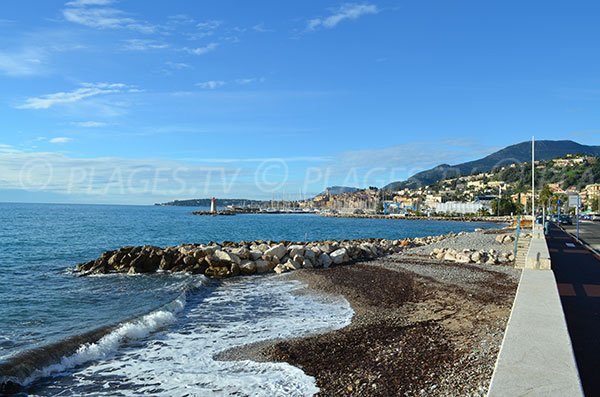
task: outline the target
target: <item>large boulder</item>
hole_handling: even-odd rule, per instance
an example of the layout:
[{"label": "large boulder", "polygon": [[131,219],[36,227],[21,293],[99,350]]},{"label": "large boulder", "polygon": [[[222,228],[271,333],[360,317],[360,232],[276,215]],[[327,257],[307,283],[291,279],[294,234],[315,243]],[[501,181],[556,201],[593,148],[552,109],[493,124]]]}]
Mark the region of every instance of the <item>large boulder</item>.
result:
[{"label": "large boulder", "polygon": [[443,260],[448,261],[455,261],[456,259],[456,252],[453,250],[449,250],[444,253]]},{"label": "large boulder", "polygon": [[321,244],[317,247],[319,250],[319,251],[324,253],[329,254],[334,251],[334,247],[332,245],[328,244]]},{"label": "large boulder", "polygon": [[161,257],[157,255],[152,252],[149,254],[145,252],[140,252],[138,256],[133,259],[130,264],[130,268],[129,272],[138,273],[150,273],[154,272],[159,268]]},{"label": "large boulder", "polygon": [[265,273],[269,272],[273,270],[274,266],[272,266],[270,262],[263,260],[257,260],[255,261],[256,271],[258,273]]},{"label": "large boulder", "polygon": [[253,274],[257,272],[257,266],[255,262],[250,260],[243,260],[240,266],[240,272],[243,274],[248,275]]},{"label": "large boulder", "polygon": [[304,259],[310,261],[312,265],[314,265],[316,260],[316,256],[314,251],[311,249],[306,249],[304,252]]},{"label": "large boulder", "polygon": [[283,258],[287,253],[287,249],[285,245],[281,243],[280,243],[268,249],[264,252],[264,257],[268,259],[271,258],[275,258],[278,260],[276,261],[281,261]]},{"label": "large boulder", "polygon": [[293,259],[288,259],[285,263],[285,265],[288,270],[298,270],[302,268],[303,258],[299,255],[295,255],[297,256]]},{"label": "large boulder", "polygon": [[199,261],[192,255],[187,255],[183,257],[183,261],[184,263],[187,267],[191,267],[195,265]]},{"label": "large boulder", "polygon": [[293,258],[298,255],[303,256],[305,252],[305,247],[301,245],[290,245],[288,248],[288,254],[290,258]]},{"label": "large boulder", "polygon": [[230,270],[226,267],[222,266],[216,267],[211,266],[206,269],[204,274],[208,277],[215,278],[224,278],[230,276],[231,274]]},{"label": "large boulder", "polygon": [[327,253],[323,252],[318,258],[318,264],[320,267],[327,268],[331,266],[332,260],[330,256]]},{"label": "large boulder", "polygon": [[334,251],[329,255],[331,259],[334,264],[341,264],[346,262],[350,259],[348,255],[347,250],[346,248],[340,248]]},{"label": "large boulder", "polygon": [[289,270],[287,266],[283,264],[279,264],[275,266],[273,270],[274,270],[275,273],[280,274],[285,272]]},{"label": "large boulder", "polygon": [[251,250],[257,250],[262,252],[263,253],[270,249],[269,245],[265,243],[263,243],[253,246],[251,246]]},{"label": "large boulder", "polygon": [[231,253],[235,255],[239,258],[243,260],[247,260],[250,259],[250,250],[244,247],[238,247],[240,248],[235,248],[231,250]]},{"label": "large boulder", "polygon": [[250,259],[253,260],[257,260],[263,257],[263,252],[259,250],[251,250],[249,251]]},{"label": "large boulder", "polygon": [[241,261],[238,257],[221,250],[217,250],[212,254],[205,257],[211,267],[229,267],[231,263],[237,263]]},{"label": "large boulder", "polygon": [[206,271],[209,266],[208,262],[203,258],[191,268],[187,268],[189,269],[187,270],[193,274],[205,274]]}]

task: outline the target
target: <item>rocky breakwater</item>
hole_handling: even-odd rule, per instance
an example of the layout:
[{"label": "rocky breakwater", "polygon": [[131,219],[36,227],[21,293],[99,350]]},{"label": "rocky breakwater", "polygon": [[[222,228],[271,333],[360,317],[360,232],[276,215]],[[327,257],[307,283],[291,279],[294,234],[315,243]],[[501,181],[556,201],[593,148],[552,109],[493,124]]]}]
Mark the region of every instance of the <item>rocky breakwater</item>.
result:
[{"label": "rocky breakwater", "polygon": [[456,236],[455,232],[445,235],[396,240],[376,239],[346,240],[338,241],[330,240],[311,242],[276,242],[259,240],[251,242],[230,242],[202,244],[186,244],[164,248],[153,246],[129,246],[103,253],[100,257],[92,261],[79,264],[76,269],[82,275],[118,273],[139,274],[161,272],[185,272],[193,274],[203,274],[209,277],[217,278],[274,272],[281,273],[306,268],[327,268],[333,265],[346,264],[361,260],[373,259],[414,247],[423,246]]},{"label": "rocky breakwater", "polygon": [[[496,236],[495,241],[501,244],[507,245],[506,249],[499,250],[495,249],[467,249],[459,250],[449,247],[439,248],[435,248],[430,252],[430,257],[447,261],[466,264],[470,263],[485,264],[489,265],[508,264],[514,262],[515,258],[512,244],[514,244],[515,238],[512,234],[503,234]],[[522,237],[527,237],[527,234]]]}]

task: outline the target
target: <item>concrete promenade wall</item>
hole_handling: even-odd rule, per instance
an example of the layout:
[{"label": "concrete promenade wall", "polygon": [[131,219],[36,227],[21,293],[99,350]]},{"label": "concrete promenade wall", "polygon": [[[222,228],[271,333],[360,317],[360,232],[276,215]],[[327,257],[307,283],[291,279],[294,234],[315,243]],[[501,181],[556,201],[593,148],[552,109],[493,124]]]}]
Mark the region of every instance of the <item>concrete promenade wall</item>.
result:
[{"label": "concrete promenade wall", "polygon": [[523,271],[488,393],[489,397],[509,396],[583,396],[581,385],[572,347],[553,272],[550,270],[550,262],[548,248],[542,233],[536,233],[532,241],[537,240],[535,244],[530,245],[528,253],[528,264]]}]

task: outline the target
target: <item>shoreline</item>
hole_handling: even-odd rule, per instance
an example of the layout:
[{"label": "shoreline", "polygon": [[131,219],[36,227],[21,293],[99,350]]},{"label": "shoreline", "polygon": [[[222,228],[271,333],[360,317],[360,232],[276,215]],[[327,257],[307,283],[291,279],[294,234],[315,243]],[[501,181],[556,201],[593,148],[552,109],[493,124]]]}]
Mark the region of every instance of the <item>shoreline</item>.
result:
[{"label": "shoreline", "polygon": [[307,285],[306,293],[343,296],[351,305],[355,313],[350,325],[342,329],[285,340],[272,340],[230,349],[217,355],[217,359],[285,362],[298,367],[315,378],[321,396],[436,395],[486,395],[516,290],[520,271],[506,266],[492,266],[473,264],[456,264],[429,258],[424,252],[415,254],[405,252],[347,266],[339,266],[328,269],[308,269],[288,274],[282,277],[301,281]]},{"label": "shoreline", "polygon": [[405,220],[417,220],[440,221],[472,222],[504,223],[511,224],[516,221],[517,217],[515,216],[467,216],[423,216],[411,215],[407,216],[398,214],[364,214],[342,213],[338,213],[334,214],[330,213],[322,213],[318,215],[325,217],[346,218],[384,219]]}]

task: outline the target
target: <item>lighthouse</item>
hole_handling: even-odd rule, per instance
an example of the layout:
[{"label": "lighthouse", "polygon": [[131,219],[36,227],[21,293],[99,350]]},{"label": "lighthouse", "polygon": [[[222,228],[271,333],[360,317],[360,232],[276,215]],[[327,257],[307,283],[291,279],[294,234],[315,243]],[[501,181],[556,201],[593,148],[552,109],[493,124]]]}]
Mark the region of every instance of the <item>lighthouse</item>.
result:
[{"label": "lighthouse", "polygon": [[215,197],[212,197],[211,201],[210,212],[214,214],[215,213],[217,212],[216,199]]}]

